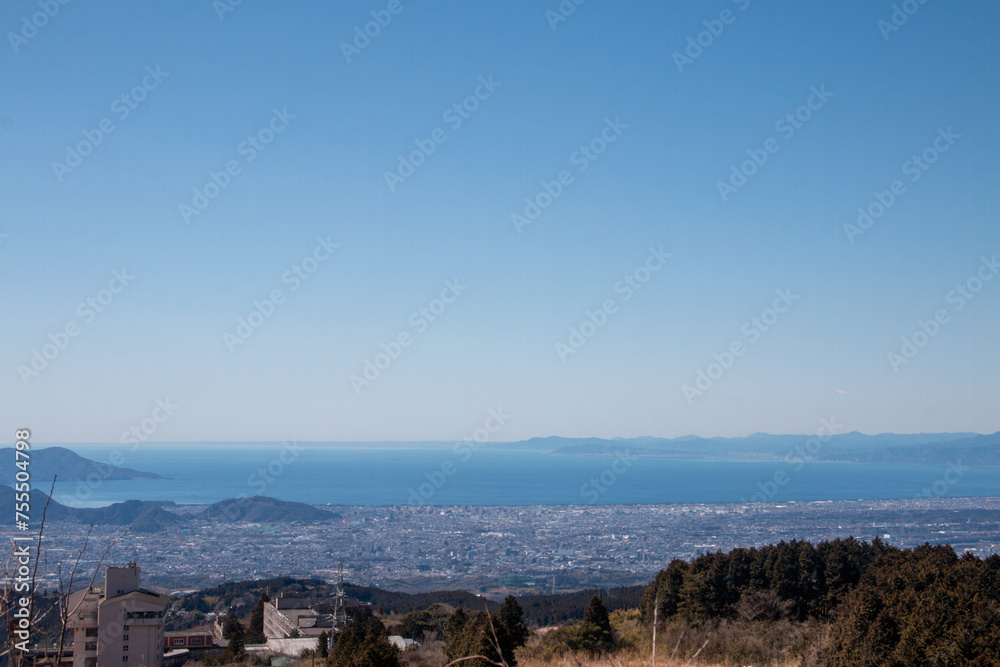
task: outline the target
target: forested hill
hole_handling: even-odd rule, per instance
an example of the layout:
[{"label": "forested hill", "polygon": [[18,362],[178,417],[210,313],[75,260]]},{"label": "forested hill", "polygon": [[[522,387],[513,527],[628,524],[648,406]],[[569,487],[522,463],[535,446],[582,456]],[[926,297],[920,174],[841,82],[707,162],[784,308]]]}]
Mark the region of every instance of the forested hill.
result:
[{"label": "forested hill", "polygon": [[[690,562],[676,560],[659,573],[642,598],[639,615],[645,625],[652,621],[654,606],[658,604],[658,618],[696,626],[725,620],[759,624],[781,620],[829,626],[829,644],[823,648],[830,667],[939,664],[1000,665],[1000,554],[981,559],[969,553],[959,557],[949,545],[924,545],[911,549],[900,549],[875,540],[868,544],[848,538],[813,544],[801,541],[702,555]],[[937,662],[940,656],[950,656],[949,661]]]},{"label": "forested hill", "polygon": [[[36,489],[31,492],[32,519],[40,519],[47,501],[46,521],[62,521],[82,524],[131,526],[133,531],[142,533],[159,532],[188,525],[196,521],[231,523],[246,521],[259,523],[278,522],[291,523],[295,522],[312,523],[337,521],[343,519],[341,514],[302,503],[286,501],[260,496],[250,498],[228,499],[215,504],[194,515],[169,511],[164,507],[177,507],[176,503],[169,501],[145,501],[131,500],[97,508],[74,508],[62,504]],[[14,506],[15,491],[11,486],[0,485],[0,502]]]},{"label": "forested hill", "polygon": [[263,496],[255,496],[248,498],[234,498],[223,500],[208,507],[197,516],[201,519],[229,523],[244,521],[260,523],[279,522],[323,523],[342,519],[341,514],[303,503],[291,501],[285,501]]},{"label": "forested hill", "polygon": [[[330,601],[334,594],[334,587],[324,581],[312,579],[274,578],[254,581],[230,582],[184,596],[180,600],[180,609],[205,613],[217,608],[233,609],[238,615],[248,614],[264,591],[270,596],[302,597],[321,603]],[[602,591],[591,590],[549,595],[526,595],[518,598],[529,624],[543,626],[567,622],[581,619],[587,602],[595,595],[601,595],[609,609],[637,608],[647,586],[629,586]],[[423,610],[436,604],[476,611],[485,610],[496,611],[499,603],[466,591],[445,590],[413,594],[345,583],[344,588],[346,595],[358,602],[370,604],[380,612],[402,614]]]},{"label": "forested hill", "polygon": [[[77,481],[84,480],[90,475],[97,474],[101,480],[151,479],[163,479],[159,474],[118,467],[88,459],[64,447],[47,447],[31,450],[30,464],[32,478],[38,486],[50,484],[54,475],[58,475],[59,481]],[[15,454],[16,450],[12,447],[0,448],[0,480],[14,480],[17,471]]]},{"label": "forested hill", "polygon": [[[648,640],[655,615],[661,632],[680,645],[686,636],[686,655],[705,649],[704,658],[727,664],[770,664],[796,654],[808,664],[848,667],[860,665],[1000,665],[1000,554],[982,559],[972,554],[957,555],[949,545],[923,545],[909,550],[891,546],[877,539],[867,543],[848,538],[817,543],[798,541],[705,554],[690,561],[674,560],[649,586],[613,589],[600,594],[607,610],[631,609],[618,616],[618,646],[637,646]],[[248,615],[264,593],[310,599],[321,605],[331,601],[334,587],[322,581],[285,578],[225,584],[176,599],[176,608],[196,613],[174,615],[172,622],[197,622],[199,613],[235,611],[238,616]],[[416,632],[421,623],[447,629],[459,606],[473,614],[500,606],[467,592],[443,591],[413,595],[348,584],[344,587],[355,602],[369,602],[376,611],[404,615],[396,628]],[[594,590],[557,595],[523,595],[516,599],[528,624],[535,627],[578,622],[593,605]],[[552,655],[588,647],[587,621],[546,633],[541,646]]]}]

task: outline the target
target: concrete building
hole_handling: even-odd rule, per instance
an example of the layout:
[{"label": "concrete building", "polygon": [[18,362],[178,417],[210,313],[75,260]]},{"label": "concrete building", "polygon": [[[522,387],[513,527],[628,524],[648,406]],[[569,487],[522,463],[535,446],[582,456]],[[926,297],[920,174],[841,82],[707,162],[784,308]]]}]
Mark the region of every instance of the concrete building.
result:
[{"label": "concrete building", "polygon": [[271,600],[264,605],[264,635],[268,639],[303,638],[318,638],[324,631],[329,634],[333,628],[333,615],[319,612],[308,601],[298,598],[278,597]]},{"label": "concrete building", "polygon": [[212,633],[201,631],[181,631],[177,632],[166,632],[164,638],[164,650],[169,651],[184,648],[194,648],[201,649],[213,646],[214,638]]},{"label": "concrete building", "polygon": [[72,594],[67,598],[69,627],[73,632],[73,667],[163,667],[164,625],[164,613],[170,597],[140,588],[140,567],[134,561],[123,567],[107,566],[104,588],[91,587]]}]

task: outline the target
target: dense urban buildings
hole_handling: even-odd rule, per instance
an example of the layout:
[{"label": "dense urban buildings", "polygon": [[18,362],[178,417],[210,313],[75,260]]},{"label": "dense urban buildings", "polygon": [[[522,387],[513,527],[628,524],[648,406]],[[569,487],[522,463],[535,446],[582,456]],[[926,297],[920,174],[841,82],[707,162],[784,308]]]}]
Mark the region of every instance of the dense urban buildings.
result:
[{"label": "dense urban buildings", "polygon": [[[193,522],[159,533],[128,532],[108,553],[109,562],[136,560],[145,563],[150,582],[178,592],[225,582],[277,576],[313,577],[334,581],[339,559],[347,565],[346,581],[408,591],[442,588],[464,589],[484,594],[546,592],[646,583],[674,558],[691,558],[701,553],[799,539],[813,541],[852,536],[865,541],[877,537],[897,546],[910,547],[926,542],[952,544],[957,551],[985,556],[1000,551],[999,498],[929,498],[925,499],[791,503],[557,506],[343,506],[332,508],[341,515],[337,521],[317,524]],[[76,557],[88,528],[79,524],[53,523],[46,539],[49,563]],[[121,533],[122,527],[96,526],[80,568],[96,567],[101,548]],[[53,566],[41,586],[57,586]],[[172,511],[191,512],[201,508],[179,506]]]}]

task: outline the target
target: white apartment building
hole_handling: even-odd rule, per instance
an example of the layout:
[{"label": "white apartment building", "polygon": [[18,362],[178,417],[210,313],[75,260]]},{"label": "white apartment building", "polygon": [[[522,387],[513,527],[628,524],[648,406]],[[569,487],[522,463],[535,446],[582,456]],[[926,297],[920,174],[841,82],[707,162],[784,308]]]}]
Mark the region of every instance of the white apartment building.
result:
[{"label": "white apartment building", "polygon": [[105,587],[92,587],[72,594],[67,598],[69,627],[73,630],[73,667],[163,667],[164,613],[169,603],[169,596],[142,589],[140,585],[140,568],[134,561],[123,567],[106,566]]}]

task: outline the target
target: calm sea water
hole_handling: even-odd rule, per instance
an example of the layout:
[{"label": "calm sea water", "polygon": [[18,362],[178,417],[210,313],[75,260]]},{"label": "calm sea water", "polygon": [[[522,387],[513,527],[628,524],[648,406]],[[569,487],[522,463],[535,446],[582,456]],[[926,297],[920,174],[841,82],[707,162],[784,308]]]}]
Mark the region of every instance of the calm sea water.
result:
[{"label": "calm sea water", "polygon": [[[493,450],[455,452],[449,444],[423,444],[420,448],[386,445],[356,447],[307,445],[299,451],[283,450],[282,444],[185,444],[144,446],[131,453],[125,446],[82,445],[69,447],[85,457],[106,461],[113,450],[126,457],[122,466],[157,473],[171,479],[57,483],[54,499],[72,506],[100,506],[127,500],[170,500],[183,504],[207,504],[242,495],[261,495],[314,504],[384,505],[401,504],[484,505],[684,503],[880,499],[909,498],[925,494],[958,497],[1000,495],[1000,468],[975,468],[946,474],[947,467],[811,462],[797,470],[785,462],[640,458],[617,462],[611,457],[551,455],[546,453]],[[39,480],[34,480],[36,488],[48,487]]]}]

